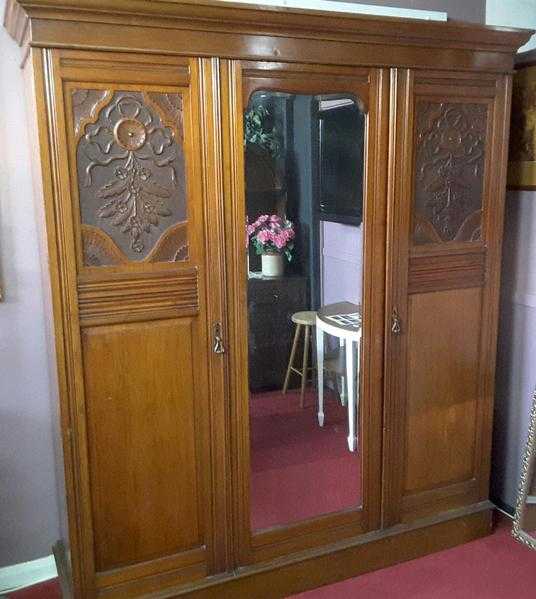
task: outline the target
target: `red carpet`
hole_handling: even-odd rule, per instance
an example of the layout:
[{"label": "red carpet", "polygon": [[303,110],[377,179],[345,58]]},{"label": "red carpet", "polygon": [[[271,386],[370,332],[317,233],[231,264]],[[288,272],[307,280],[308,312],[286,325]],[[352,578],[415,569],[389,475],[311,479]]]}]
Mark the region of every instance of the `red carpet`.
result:
[{"label": "red carpet", "polygon": [[250,401],[251,467],[251,523],[254,530],[262,529],[298,521],[360,505],[361,501],[360,463],[359,454],[349,452],[347,446],[347,409],[341,406],[334,394],[326,393],[324,427],[319,427],[317,419],[316,390],[307,390],[304,409],[300,407],[298,391],[290,391],[285,395],[278,391],[252,395]]},{"label": "red carpet", "polygon": [[532,551],[513,540],[509,527],[500,527],[491,536],[451,549],[335,584],[293,596],[293,599],[476,599],[534,599],[536,595],[536,552]]}]

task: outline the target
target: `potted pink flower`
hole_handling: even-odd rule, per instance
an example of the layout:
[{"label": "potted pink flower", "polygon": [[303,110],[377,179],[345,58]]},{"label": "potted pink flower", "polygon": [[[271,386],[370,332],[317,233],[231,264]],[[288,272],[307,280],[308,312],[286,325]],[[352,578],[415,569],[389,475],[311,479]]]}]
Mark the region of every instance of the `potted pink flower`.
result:
[{"label": "potted pink flower", "polygon": [[263,275],[269,277],[281,276],[284,270],[283,261],[283,255],[289,262],[292,258],[293,241],[295,237],[294,227],[291,221],[282,218],[276,214],[270,215],[265,214],[258,217],[255,222],[247,226],[247,235],[258,255],[261,255],[262,271]]}]

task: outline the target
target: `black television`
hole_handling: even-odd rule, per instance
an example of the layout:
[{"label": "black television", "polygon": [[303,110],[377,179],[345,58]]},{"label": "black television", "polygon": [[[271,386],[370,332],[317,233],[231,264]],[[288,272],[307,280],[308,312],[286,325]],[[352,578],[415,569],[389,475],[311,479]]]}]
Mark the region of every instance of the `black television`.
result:
[{"label": "black television", "polygon": [[317,119],[318,125],[318,160],[317,215],[318,219],[355,225],[360,225],[362,221],[363,190],[364,146],[365,116],[355,101],[349,98],[342,98],[338,100],[318,101]]}]

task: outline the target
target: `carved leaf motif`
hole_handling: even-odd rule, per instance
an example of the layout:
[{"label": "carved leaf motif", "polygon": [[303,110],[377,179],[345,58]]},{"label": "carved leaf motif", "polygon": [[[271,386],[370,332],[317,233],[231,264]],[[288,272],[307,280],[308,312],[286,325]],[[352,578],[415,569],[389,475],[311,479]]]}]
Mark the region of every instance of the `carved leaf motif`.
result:
[{"label": "carved leaf motif", "polygon": [[105,185],[97,191],[96,196],[100,198],[105,198],[120,195],[126,190],[127,186],[127,182],[119,180],[117,181],[111,181]]},{"label": "carved leaf motif", "polygon": [[416,168],[414,222],[414,241],[417,245],[450,241],[472,241],[476,239],[475,232],[480,228],[485,154],[485,139],[487,119],[487,106],[483,104],[457,103],[446,103],[419,101],[416,110]]},{"label": "carved leaf motif", "polygon": [[[160,111],[153,110],[154,102],[149,106],[144,101],[148,96],[140,92],[102,92],[98,90],[77,90],[72,97],[82,104],[87,97],[97,98],[105,93],[107,99],[91,122],[86,123],[78,144],[77,159],[82,224],[101,229],[130,260],[144,260],[168,228],[186,221],[185,165],[182,147],[177,141],[176,132],[182,129],[182,101],[176,101],[175,110],[180,110],[181,118],[174,115],[173,129],[165,125]],[[169,96],[180,98],[179,94],[165,94]]]},{"label": "carved leaf motif", "polygon": [[169,190],[164,187],[157,184],[153,182],[152,183],[148,182],[144,187],[144,190],[147,194],[162,198],[167,198],[171,195]]},{"label": "carved leaf motif", "polygon": [[113,203],[102,206],[99,211],[99,216],[102,218],[107,218],[112,216],[116,214],[117,212],[117,207],[114,201]]}]

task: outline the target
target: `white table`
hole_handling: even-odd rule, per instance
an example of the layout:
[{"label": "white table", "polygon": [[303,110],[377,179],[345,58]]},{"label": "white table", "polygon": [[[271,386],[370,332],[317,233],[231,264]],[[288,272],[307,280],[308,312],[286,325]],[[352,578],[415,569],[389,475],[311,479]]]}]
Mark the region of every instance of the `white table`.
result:
[{"label": "white table", "polygon": [[346,388],[348,419],[348,448],[353,453],[357,447],[357,428],[360,392],[359,388],[360,352],[362,332],[361,306],[348,302],[341,302],[334,304],[326,305],[318,310],[316,320],[317,371],[318,377],[318,421],[320,426],[324,426],[324,335],[328,334],[340,339],[340,347],[345,349],[346,367]]}]

